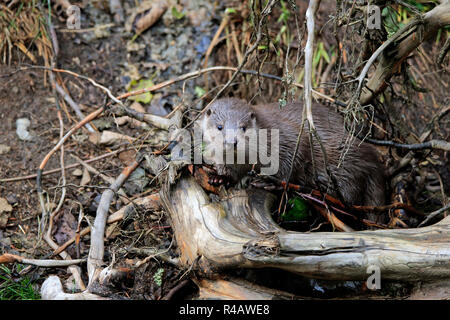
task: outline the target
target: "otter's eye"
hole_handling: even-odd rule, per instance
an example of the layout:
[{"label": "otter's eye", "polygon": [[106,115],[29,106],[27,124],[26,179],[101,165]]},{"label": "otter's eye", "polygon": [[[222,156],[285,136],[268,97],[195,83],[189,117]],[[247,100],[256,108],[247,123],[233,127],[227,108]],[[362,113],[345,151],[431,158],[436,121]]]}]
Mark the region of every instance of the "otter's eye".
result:
[{"label": "otter's eye", "polygon": [[218,125],[217,128],[220,132],[223,128],[223,126],[222,125]]},{"label": "otter's eye", "polygon": [[246,127],[244,126],[245,127],[241,127],[241,128],[243,131],[244,133],[246,131]]}]

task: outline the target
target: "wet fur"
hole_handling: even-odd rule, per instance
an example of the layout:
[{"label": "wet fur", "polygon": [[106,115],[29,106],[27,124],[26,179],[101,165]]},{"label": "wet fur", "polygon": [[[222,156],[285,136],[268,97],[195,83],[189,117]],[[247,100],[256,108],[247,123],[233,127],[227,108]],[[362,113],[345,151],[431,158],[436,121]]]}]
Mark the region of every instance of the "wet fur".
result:
[{"label": "wet fur", "polygon": [[[342,117],[330,108],[319,104],[314,104],[312,108],[314,121],[318,134],[326,151],[329,171],[339,191],[333,189],[333,184],[328,177],[325,166],[323,153],[317,140],[313,138],[313,153],[317,176],[314,175],[310,146],[308,125],[305,126],[294,164],[290,182],[323,190],[336,197],[341,198],[348,204],[377,206],[385,204],[385,183],[384,170],[378,159],[378,153],[374,147],[357,139],[350,146],[345,156],[343,163],[338,167],[341,152],[346,148],[345,141],[348,134],[345,130]],[[281,111],[278,104],[264,104],[252,106],[242,100],[231,98],[218,100],[210,106],[210,111],[201,118],[201,125],[203,132],[207,134],[211,130],[217,130],[217,124],[237,128],[243,124],[249,127],[271,129],[279,129],[280,145],[279,155],[280,159],[278,173],[274,176],[281,180],[286,180],[291,166],[292,158],[301,124],[302,104],[298,103],[288,103]],[[216,165],[217,174],[229,176],[234,181],[244,176],[252,167],[248,165]],[[241,139],[238,132],[237,139]],[[253,118],[249,117],[253,113]]]}]

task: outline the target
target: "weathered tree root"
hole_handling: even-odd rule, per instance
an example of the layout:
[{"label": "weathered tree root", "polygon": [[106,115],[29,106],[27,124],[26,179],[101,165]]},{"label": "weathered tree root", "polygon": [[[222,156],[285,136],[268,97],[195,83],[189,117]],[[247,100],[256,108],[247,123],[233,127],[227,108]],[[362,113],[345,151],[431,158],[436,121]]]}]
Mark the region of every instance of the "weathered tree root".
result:
[{"label": "weathered tree root", "polygon": [[161,198],[164,207],[171,217],[174,232],[181,255],[180,262],[186,266],[194,265],[199,272],[209,273],[232,268],[258,268],[271,267],[283,269],[306,276],[334,280],[364,280],[368,278],[368,266],[379,266],[382,279],[409,281],[434,281],[450,277],[450,216],[435,225],[423,228],[350,232],[330,232],[302,233],[286,231],[274,223],[267,208],[274,199],[267,192],[246,190],[233,191],[222,195],[222,202],[211,202],[208,196],[192,177],[185,176],[175,185],[161,188]]}]

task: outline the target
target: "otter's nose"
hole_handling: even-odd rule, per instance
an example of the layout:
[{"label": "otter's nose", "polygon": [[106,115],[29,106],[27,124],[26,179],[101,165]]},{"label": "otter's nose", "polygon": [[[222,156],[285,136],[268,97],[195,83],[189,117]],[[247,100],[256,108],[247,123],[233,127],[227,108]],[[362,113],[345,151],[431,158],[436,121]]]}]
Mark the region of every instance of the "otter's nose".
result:
[{"label": "otter's nose", "polygon": [[230,137],[232,138],[227,138],[225,141],[226,144],[232,146],[236,146],[237,144],[237,138],[235,137]]}]

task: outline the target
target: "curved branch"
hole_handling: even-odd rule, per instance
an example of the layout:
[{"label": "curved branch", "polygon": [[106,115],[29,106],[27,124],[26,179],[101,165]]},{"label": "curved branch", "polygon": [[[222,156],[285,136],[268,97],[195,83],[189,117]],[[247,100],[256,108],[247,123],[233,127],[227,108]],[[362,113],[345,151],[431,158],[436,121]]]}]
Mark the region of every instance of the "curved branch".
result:
[{"label": "curved branch", "polygon": [[[414,32],[409,32],[411,24],[406,25],[402,30],[402,41],[390,43],[387,48],[383,48],[380,60],[375,71],[366,85],[362,90],[360,99],[360,103],[364,105],[368,104],[372,99],[386,88],[387,82],[390,78],[398,69],[401,64],[408,56],[416,48],[423,42],[432,36],[442,27],[450,25],[450,0],[439,5],[419,18]],[[363,72],[358,79],[362,81]],[[378,56],[378,49],[373,56]],[[395,39],[399,40],[400,36]],[[373,59],[371,58],[369,62]]]}]

